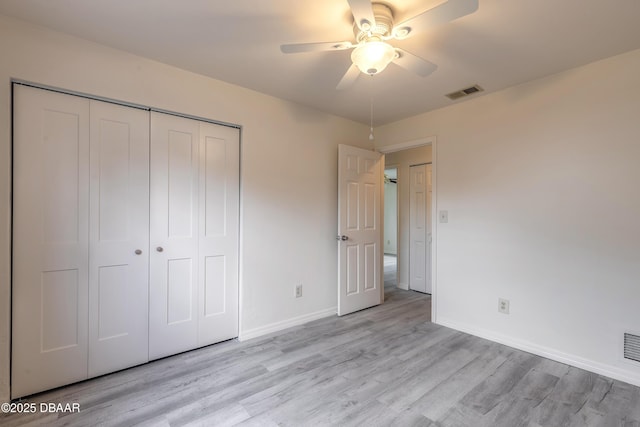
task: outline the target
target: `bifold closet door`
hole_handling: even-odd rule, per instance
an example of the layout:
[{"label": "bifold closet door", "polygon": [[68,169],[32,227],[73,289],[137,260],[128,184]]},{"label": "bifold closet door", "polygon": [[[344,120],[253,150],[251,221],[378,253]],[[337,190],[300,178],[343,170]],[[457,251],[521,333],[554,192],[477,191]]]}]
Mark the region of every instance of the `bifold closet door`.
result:
[{"label": "bifold closet door", "polygon": [[151,220],[149,357],[154,359],[235,337],[238,332],[238,251],[239,187],[239,130],[166,114],[151,112]]},{"label": "bifold closet door", "polygon": [[23,86],[14,86],[13,230],[12,339],[12,369],[11,396],[15,398],[87,378],[88,356],[88,325],[89,143],[89,100]]},{"label": "bifold closet door", "polygon": [[148,361],[148,305],[149,113],[145,111],[19,85],[14,85],[14,147],[12,372],[11,392],[13,399]]},{"label": "bifold closet door", "polygon": [[199,217],[199,247],[198,260],[199,264],[198,293],[198,347],[238,337],[238,318],[239,294],[238,290],[239,224],[239,168],[240,162],[239,129],[207,123],[200,123],[200,151],[199,190],[200,194]]},{"label": "bifold closet door", "polygon": [[149,354],[151,360],[197,347],[197,314],[198,188],[199,125],[197,121],[185,119],[180,117],[151,112],[151,190],[150,235]]},{"label": "bifold closet door", "polygon": [[142,363],[148,362],[148,312],[149,178],[149,115],[148,111],[92,100],[90,106],[90,135],[89,292],[89,378]]}]

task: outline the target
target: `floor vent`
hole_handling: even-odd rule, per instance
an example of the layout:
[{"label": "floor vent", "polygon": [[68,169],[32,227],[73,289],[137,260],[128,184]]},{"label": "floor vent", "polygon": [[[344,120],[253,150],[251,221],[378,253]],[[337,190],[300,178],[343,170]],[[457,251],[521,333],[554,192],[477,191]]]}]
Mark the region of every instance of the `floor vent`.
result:
[{"label": "floor vent", "polygon": [[483,91],[483,90],[479,85],[475,85],[470,87],[457,91],[447,94],[446,96],[452,100],[456,100],[463,97],[479,92]]},{"label": "floor vent", "polygon": [[640,362],[640,336],[626,333],[624,335],[624,358],[639,362]]}]

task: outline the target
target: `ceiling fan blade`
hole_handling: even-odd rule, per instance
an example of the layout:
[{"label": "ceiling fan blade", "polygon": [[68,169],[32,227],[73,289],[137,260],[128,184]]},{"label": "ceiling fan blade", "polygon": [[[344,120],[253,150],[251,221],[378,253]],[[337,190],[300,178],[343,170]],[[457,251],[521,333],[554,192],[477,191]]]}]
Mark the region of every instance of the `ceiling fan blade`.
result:
[{"label": "ceiling fan blade", "polygon": [[351,9],[354,19],[354,21],[360,30],[367,31],[371,28],[375,26],[375,16],[373,10],[372,4],[370,0],[348,0],[349,5]]},{"label": "ceiling fan blade", "polygon": [[394,63],[405,69],[413,72],[418,75],[422,77],[426,77],[432,73],[437,69],[437,65],[401,49],[395,49],[399,56],[393,60]]},{"label": "ceiling fan blade", "polygon": [[418,15],[401,22],[394,26],[393,34],[396,39],[403,39],[409,36],[411,32],[417,29],[424,29],[454,20],[458,18],[475,12],[478,8],[478,0],[449,0],[441,4]]},{"label": "ceiling fan blade", "polygon": [[343,77],[335,89],[339,90],[343,90],[347,89],[352,86],[356,79],[359,77],[360,71],[356,65],[352,64]]},{"label": "ceiling fan blade", "polygon": [[346,41],[341,42],[322,42],[308,43],[286,44],[280,46],[281,51],[286,54],[294,53],[309,52],[327,51],[340,50],[344,50],[349,49],[354,47],[353,43]]}]

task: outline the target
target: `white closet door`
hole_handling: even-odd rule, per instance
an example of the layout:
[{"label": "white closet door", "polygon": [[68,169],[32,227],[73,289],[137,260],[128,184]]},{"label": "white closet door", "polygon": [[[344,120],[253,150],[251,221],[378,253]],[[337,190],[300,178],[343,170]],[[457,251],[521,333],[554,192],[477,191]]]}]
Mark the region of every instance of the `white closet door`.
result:
[{"label": "white closet door", "polygon": [[206,123],[200,123],[200,183],[199,226],[198,335],[198,346],[210,344],[238,336],[238,261],[239,207],[239,129]]},{"label": "white closet door", "polygon": [[149,322],[149,359],[155,359],[197,347],[198,321],[198,230],[199,164],[199,121],[153,112],[151,116],[151,192],[150,196],[151,210]]},{"label": "white closet door", "polygon": [[20,397],[87,378],[88,271],[89,147],[89,101],[82,98],[16,85],[14,95],[13,231],[12,380],[12,398]]},{"label": "white closet door", "polygon": [[417,291],[427,293],[427,258],[428,233],[427,228],[428,211],[427,200],[428,195],[427,180],[427,173],[426,164],[410,166],[410,258],[410,270],[409,289]]},{"label": "white closet door", "polygon": [[89,377],[95,376],[132,366],[148,361],[148,329],[149,165],[149,112],[98,101],[90,101],[90,204],[89,313]]}]

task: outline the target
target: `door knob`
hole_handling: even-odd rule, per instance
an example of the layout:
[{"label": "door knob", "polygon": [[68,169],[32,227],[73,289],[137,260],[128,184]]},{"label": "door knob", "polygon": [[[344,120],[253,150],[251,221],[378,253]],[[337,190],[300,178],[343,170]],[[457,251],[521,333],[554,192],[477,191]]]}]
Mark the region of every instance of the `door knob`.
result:
[{"label": "door knob", "polygon": [[138,255],[142,254],[142,250],[138,249],[136,249],[135,252],[136,255]]},{"label": "door knob", "polygon": [[336,240],[343,241],[347,241],[349,239],[348,236],[344,235],[338,235],[337,237],[336,235]]},{"label": "door knob", "polygon": [[163,247],[159,246],[156,248],[157,253],[158,252],[163,252]]}]

